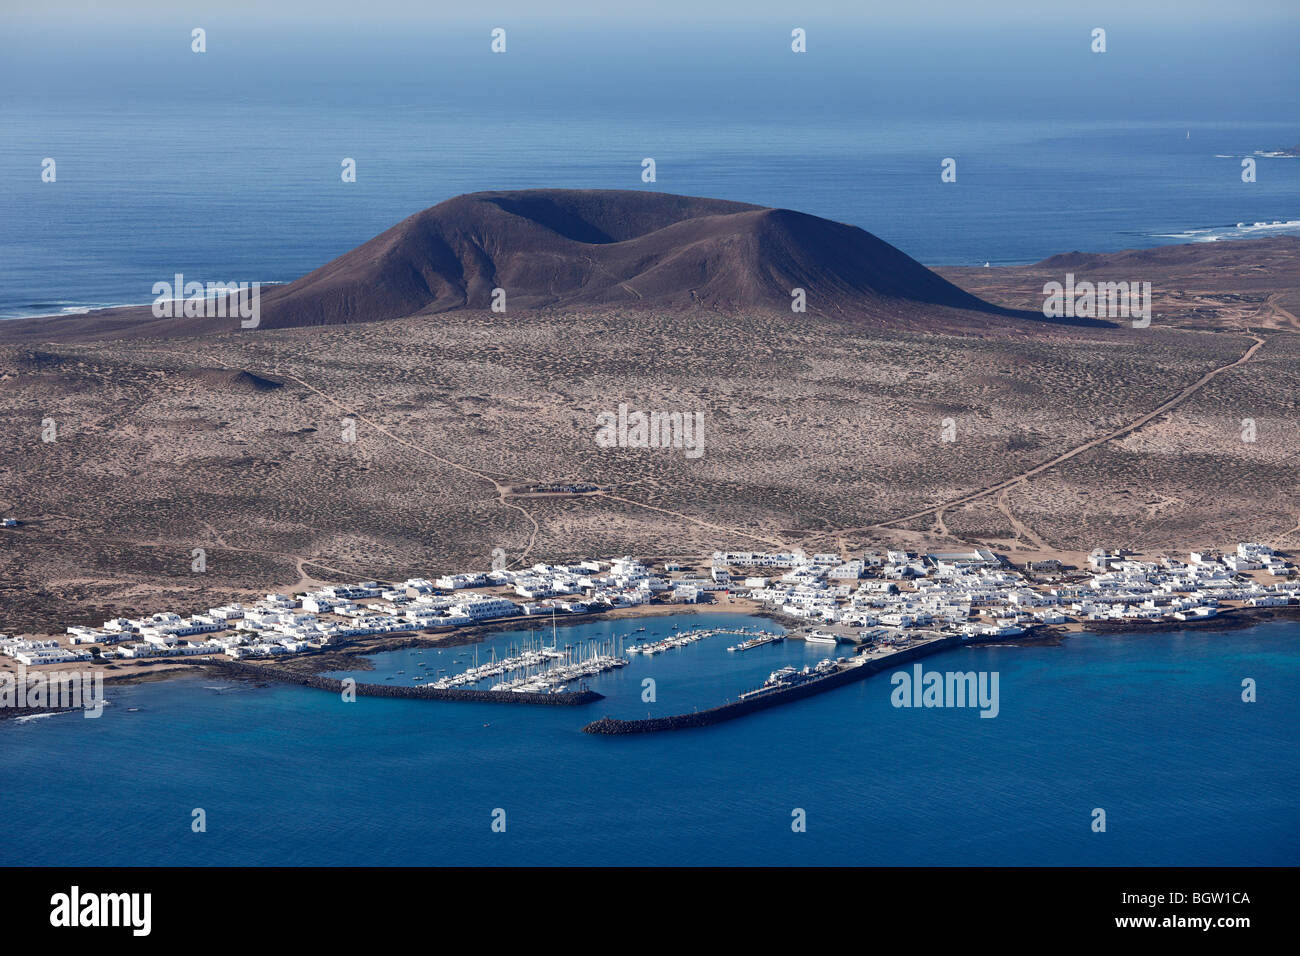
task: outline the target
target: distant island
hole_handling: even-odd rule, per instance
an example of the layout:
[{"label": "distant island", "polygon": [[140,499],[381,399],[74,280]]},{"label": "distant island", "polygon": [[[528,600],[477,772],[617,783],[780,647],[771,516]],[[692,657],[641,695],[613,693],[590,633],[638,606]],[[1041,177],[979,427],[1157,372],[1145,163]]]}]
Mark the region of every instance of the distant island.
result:
[{"label": "distant island", "polygon": [[[788,315],[805,313],[897,325],[910,323],[918,313],[945,314],[953,325],[1028,320],[1046,324],[1041,308],[1013,311],[978,298],[862,228],[795,211],[723,200],[632,190],[529,189],[465,194],[416,213],[367,242],[293,282],[261,288],[258,320],[243,328],[259,330],[345,325],[465,311],[504,315],[522,311],[595,310],[703,312],[715,316],[758,310]],[[190,304],[175,316],[138,306],[6,322],[0,339],[141,338],[220,333],[241,327],[233,305],[213,315]],[[1108,324],[1077,317],[1066,324],[1095,326]]]}]

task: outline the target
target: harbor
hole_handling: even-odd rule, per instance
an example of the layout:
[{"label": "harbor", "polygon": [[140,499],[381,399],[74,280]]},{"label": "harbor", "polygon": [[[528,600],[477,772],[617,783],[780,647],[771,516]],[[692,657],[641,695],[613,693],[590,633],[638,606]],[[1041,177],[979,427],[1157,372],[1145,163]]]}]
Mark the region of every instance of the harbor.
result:
[{"label": "harbor", "polygon": [[[419,865],[480,862],[488,809],[503,805],[520,833],[544,818],[526,816],[534,806],[552,822],[531,841],[500,842],[502,853],[540,863],[560,855],[602,867],[631,846],[664,866],[697,845],[742,862],[821,860],[843,864],[960,863],[971,817],[988,836],[979,849],[995,862],[1013,862],[1025,853],[1045,865],[1077,835],[1060,836],[1050,816],[1033,839],[1008,846],[998,828],[1006,780],[1024,779],[1036,805],[1069,803],[1070,794],[1100,773],[1136,788],[1162,741],[1187,733],[1186,758],[1202,777],[1225,765],[1247,780],[1263,758],[1289,769],[1294,763],[1292,736],[1279,736],[1264,747],[1237,694],[1220,694],[1189,710],[1179,686],[1214,687],[1223,678],[1222,648],[1230,646],[1258,664],[1253,674],[1266,687],[1296,686],[1295,621],[1223,633],[1203,628],[1180,634],[1079,636],[1047,651],[953,649],[925,659],[926,668],[1001,670],[1004,708],[996,720],[980,720],[971,713],[896,709],[889,703],[893,670],[688,733],[645,733],[623,738],[579,732],[601,716],[627,721],[702,710],[761,685],[774,669],[816,662],[817,648],[790,640],[738,655],[725,652],[733,637],[698,643],[591,679],[603,700],[565,707],[566,697],[510,701],[519,695],[482,693],[482,703],[366,696],[341,704],[338,692],[255,678],[234,683],[212,673],[110,688],[104,718],[52,717],[18,725],[0,720],[5,749],[19,764],[4,798],[11,813],[106,786],[112,799],[134,796],[152,812],[136,815],[124,845],[155,848],[147,862],[166,866],[173,841],[156,839],[157,817],[177,799],[174,787],[196,752],[175,742],[196,739],[219,779],[262,787],[228,811],[243,822],[224,836],[243,852],[273,854],[287,841],[299,859],[327,864],[340,850],[318,836],[322,818],[341,830],[357,826],[358,808],[381,805],[418,828],[405,832],[375,823],[374,851],[384,863],[410,864],[408,841],[423,841]],[[809,783],[902,811],[904,823],[846,832],[823,819],[843,802],[816,799]],[[384,675],[442,667],[473,646],[392,650],[357,682],[391,687]],[[1213,842],[1223,819],[1208,812],[1197,837],[1228,865],[1243,853],[1284,866],[1292,843],[1278,840],[1276,828],[1242,848]],[[955,791],[973,787],[979,795],[962,815],[941,814],[929,823],[915,795],[934,787],[936,765],[952,773]],[[1153,834],[1187,792],[1187,777],[1172,774],[1138,819]],[[15,827],[10,839],[26,858],[58,866],[56,831]],[[738,780],[770,814],[780,839],[756,841],[753,823],[732,813]],[[1150,694],[1151,673],[1181,675],[1144,715],[1145,733],[1132,734],[1132,713],[1113,704]],[[1247,789],[1235,797],[1241,817],[1266,818],[1274,800]],[[603,635],[597,622],[560,632],[561,642],[636,630],[622,620]],[[659,678],[659,703],[639,703],[639,682],[648,674]],[[69,756],[52,782],[39,775],[53,747]],[[1120,840],[1113,851],[1138,864],[1150,861],[1143,846]],[[809,807],[809,832],[789,834],[789,809]],[[592,826],[593,811],[629,827],[628,833]],[[149,747],[149,772],[122,756]],[[1035,731],[1062,743],[1054,748],[1027,747]],[[113,863],[129,852],[110,840],[102,862]],[[683,615],[650,623],[649,633],[691,620]],[[250,824],[271,814],[276,840]],[[1072,693],[1061,694],[1061,672],[1079,676]],[[498,657],[520,641],[517,633],[500,636]],[[429,807],[468,822],[449,828]],[[287,718],[311,731],[296,737],[285,732]],[[259,759],[251,761],[234,740],[256,746]],[[1298,709],[1279,697],[1275,702],[1293,721]],[[218,865],[211,842],[193,842]],[[684,812],[694,824],[688,834],[679,831]]]},{"label": "harbor", "polygon": [[[0,635],[0,651],[25,668],[67,663],[173,661],[203,666],[279,657],[290,674],[347,663],[365,642],[410,642],[421,647],[405,667],[380,676],[396,692],[380,694],[450,700],[581,701],[611,697],[632,714],[609,714],[608,732],[621,733],[700,725],[829,688],[926,646],[1016,640],[1088,624],[1182,626],[1237,613],[1290,611],[1300,596],[1300,584],[1286,555],[1265,544],[1241,541],[1233,553],[1209,549],[1149,560],[1130,551],[1097,549],[1087,555],[1087,570],[1053,559],[1016,565],[989,551],[863,553],[862,557],[786,552],[715,552],[707,575],[674,559],[650,565],[632,557],[418,578],[331,585],[297,595],[269,594],[250,605],[233,602],[184,618],[173,612],[106,620],[101,628],[71,624],[64,638]],[[453,649],[451,634],[478,635],[496,627],[501,635],[446,657],[441,668],[420,657]],[[706,628],[691,618],[649,617],[676,604],[696,610],[702,599],[714,618]],[[781,622],[790,630],[758,627],[754,611]],[[558,624],[562,619],[582,636],[561,644]],[[843,644],[853,646],[853,655],[828,665]],[[267,666],[255,671],[264,678],[282,669]],[[676,716],[655,716],[671,702]],[[714,638],[740,637],[725,648]],[[630,666],[634,679],[617,680]]]},{"label": "harbor", "polygon": [[[250,604],[232,602],[184,616],[174,610],[67,626],[65,635],[0,635],[0,653],[28,667],[94,660],[134,661],[219,655],[232,660],[292,656],[392,636],[435,636],[548,617],[554,633],[557,617],[619,616],[678,606],[738,604],[799,625],[802,631],[791,636],[811,644],[906,642],[928,629],[976,640],[1011,638],[1043,625],[1085,626],[1090,623],[1159,625],[1203,622],[1240,608],[1290,608],[1300,604],[1300,581],[1284,553],[1260,542],[1239,542],[1233,553],[1204,548],[1179,556],[1097,548],[1087,555],[1086,569],[1053,559],[1016,564],[984,548],[949,552],[865,551],[859,556],[786,552],[714,552],[706,565],[667,560],[655,565],[630,556],[508,570],[458,572],[397,582],[365,581],[325,586],[298,594],[269,593]],[[644,625],[617,637],[595,673],[615,667],[624,652],[651,657],[709,637],[693,628],[678,634],[648,634]],[[507,684],[549,668],[558,658],[522,657],[458,679],[467,685],[505,676]],[[735,650],[750,650],[768,643],[746,630]]]},{"label": "harbor", "polygon": [[[762,683],[774,669],[814,667],[835,649],[791,639],[767,619],[737,612],[712,614],[712,620],[702,621],[697,614],[683,613],[644,621],[608,620],[569,621],[566,628],[539,621],[534,628],[492,632],[480,644],[445,647],[413,645],[369,654],[360,649],[331,657],[330,678],[351,678],[361,683],[391,686],[413,686],[431,691],[473,691],[480,699],[505,701],[518,696],[569,694],[589,689],[600,695],[609,715],[624,718],[662,715],[681,709],[708,709]],[[787,640],[769,641],[741,655],[726,650],[738,641],[775,635]],[[657,700],[642,700],[646,678],[654,679]],[[631,649],[660,644],[661,650],[649,655]],[[577,731],[600,712],[576,724]]]},{"label": "harbor", "polygon": [[[571,685],[626,666],[634,655],[647,658],[723,635],[746,637],[745,642],[727,649],[752,649],[784,640],[784,634],[748,627],[692,627],[648,643],[639,638],[640,631],[560,645],[553,625],[551,643],[547,645],[534,638],[525,639],[523,646],[510,645],[510,656],[497,657],[495,648],[489,648],[490,660],[481,664],[476,662],[465,671],[432,680],[427,686],[442,689],[469,687],[491,681],[490,692],[531,693],[563,693]],[[676,631],[679,625],[671,625],[670,630]]]},{"label": "harbor", "polygon": [[604,717],[585,726],[583,733],[614,736],[699,728],[729,721],[769,708],[815,695],[963,644],[960,636],[948,635],[931,637],[881,655],[863,654],[850,658],[827,659],[802,671],[790,668],[772,673],[762,686],[745,692],[721,705],[694,712],[631,720]]},{"label": "harbor", "polygon": [[[754,617],[736,614],[710,627],[691,627],[689,617],[663,619],[653,631],[627,630],[610,621],[580,625],[582,638],[562,643],[556,630],[504,632],[479,647],[459,649],[462,669],[413,690],[472,694],[474,700],[513,702],[520,697],[540,702],[552,697],[602,702],[611,712],[581,728],[588,734],[621,735],[707,726],[817,694],[967,642],[963,636],[918,629],[906,640],[861,642],[851,654],[836,655],[835,640],[850,641],[827,631],[817,635],[812,628],[785,633],[756,626]],[[407,673],[426,664],[429,648],[378,654],[375,664],[383,681],[411,680]],[[742,637],[746,650],[738,654],[718,638]],[[658,693],[648,701],[639,694],[651,674]],[[833,641],[808,641],[809,636],[832,637]]]},{"label": "harbor", "polygon": [[762,686],[741,694],[739,700],[744,701],[771,694],[778,693],[819,680],[849,666],[859,666],[842,657],[835,660],[826,659],[820,662],[814,667],[807,665],[801,670],[789,665],[772,672]]}]

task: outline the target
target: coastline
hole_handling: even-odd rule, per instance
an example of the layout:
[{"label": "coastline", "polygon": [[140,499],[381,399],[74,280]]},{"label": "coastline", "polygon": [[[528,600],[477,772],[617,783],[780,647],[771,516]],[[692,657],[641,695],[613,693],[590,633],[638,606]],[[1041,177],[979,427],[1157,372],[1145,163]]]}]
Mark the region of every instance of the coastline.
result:
[{"label": "coastline", "polygon": [[[109,687],[164,681],[200,673],[219,679],[300,684],[331,670],[365,671],[374,669],[368,656],[410,648],[446,648],[479,644],[494,633],[523,630],[542,630],[551,626],[550,617],[516,617],[463,627],[441,633],[413,632],[374,638],[360,638],[324,649],[300,652],[273,663],[244,664],[205,656],[191,659],[145,659],[136,664],[116,660],[105,666],[96,661],[68,664],[35,665],[26,669],[29,676],[45,673],[90,673],[103,670],[103,685]],[[748,599],[736,599],[745,605],[737,609],[726,604],[664,605],[642,605],[605,612],[587,612],[556,617],[554,624],[557,628],[579,626],[603,620],[635,620],[684,614],[738,614],[780,621],[782,617]],[[0,707],[0,721],[26,716],[71,712],[63,710]],[[366,694],[362,696],[402,696],[394,695]],[[532,622],[546,622],[532,628]],[[435,698],[451,700],[470,698]]]},{"label": "coastline", "polygon": [[1215,630],[1232,630],[1251,627],[1261,623],[1277,620],[1300,620],[1300,605],[1285,605],[1274,607],[1230,606],[1223,608],[1214,617],[1179,621],[1095,621],[1083,622],[1078,626],[1068,625],[1063,628],[1067,634],[1081,633],[1114,634],[1128,633],[1133,634],[1174,632],[1206,629]]},{"label": "coastline", "polygon": [[[328,649],[304,652],[270,664],[207,659],[148,661],[129,673],[104,674],[104,686],[122,686],[163,681],[197,673],[224,680],[292,684],[338,691],[342,682],[320,675],[335,670],[367,671],[374,668],[369,656],[414,647],[443,648],[477,644],[496,632],[530,629],[522,626],[535,618],[516,618],[466,627],[439,635],[429,633],[361,639]],[[931,639],[924,644],[903,648],[898,654],[924,650],[924,656],[957,646],[993,646],[1038,647],[1063,645],[1070,637],[1086,634],[1138,636],[1181,632],[1242,630],[1268,623],[1300,620],[1300,604],[1277,607],[1228,607],[1212,618],[1176,622],[1099,621],[1065,625],[1039,625],[1022,634],[985,641]],[[676,615],[729,613],[765,618],[784,626],[801,626],[803,622],[780,615],[745,598],[742,609],[714,603],[691,605],[646,605],[619,609],[615,612],[571,614],[555,620],[556,627],[588,624],[604,619],[636,620]],[[441,700],[484,700],[473,690],[448,696],[421,692],[426,689],[357,684],[357,695],[419,698]],[[0,708],[0,720],[74,712],[76,709]],[[46,671],[94,671],[92,666],[44,665],[27,669],[30,675]],[[520,695],[496,693],[489,702],[509,702]],[[810,695],[785,696],[757,710]],[[852,677],[856,681],[880,672],[877,668]],[[841,685],[842,681],[812,691],[818,693]],[[378,688],[378,692],[362,692],[362,688]],[[709,709],[734,707],[734,702]],[[895,658],[893,653],[879,662]],[[404,693],[407,688],[421,693]]]}]

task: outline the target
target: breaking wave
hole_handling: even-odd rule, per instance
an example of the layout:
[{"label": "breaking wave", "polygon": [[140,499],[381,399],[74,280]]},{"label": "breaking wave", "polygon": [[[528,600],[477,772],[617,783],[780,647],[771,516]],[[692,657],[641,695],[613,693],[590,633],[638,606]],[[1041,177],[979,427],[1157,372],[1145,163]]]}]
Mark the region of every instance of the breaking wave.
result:
[{"label": "breaking wave", "polygon": [[1175,239],[1187,242],[1212,242],[1226,239],[1255,238],[1274,235],[1300,234],[1300,219],[1247,222],[1239,222],[1234,225],[1199,228],[1175,233],[1159,233],[1149,234],[1154,238],[1164,238]]}]

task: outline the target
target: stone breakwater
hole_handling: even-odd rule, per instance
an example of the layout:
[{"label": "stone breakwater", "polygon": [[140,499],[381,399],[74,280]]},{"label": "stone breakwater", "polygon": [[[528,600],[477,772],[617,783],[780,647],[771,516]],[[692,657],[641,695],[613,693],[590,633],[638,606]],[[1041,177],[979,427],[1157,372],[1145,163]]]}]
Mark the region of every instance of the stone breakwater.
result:
[{"label": "stone breakwater", "polygon": [[808,697],[864,678],[955,646],[963,644],[961,636],[951,636],[919,646],[902,650],[881,659],[870,659],[859,665],[847,667],[825,678],[759,697],[737,701],[694,713],[635,720],[620,720],[606,717],[585,726],[582,731],[593,734],[616,735],[659,732],[708,726],[741,717],[765,709]]},{"label": "stone breakwater", "polygon": [[[357,682],[354,689],[356,695],[372,697],[562,706],[584,705],[603,699],[603,695],[590,690],[558,693],[536,693],[463,689],[441,689],[421,686],[369,684]],[[230,677],[261,680],[300,685],[341,694],[345,690],[344,680],[318,675],[296,674],[268,666],[238,661],[213,661],[209,665]]]}]

